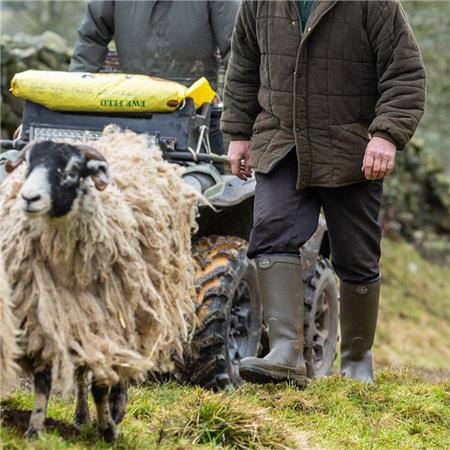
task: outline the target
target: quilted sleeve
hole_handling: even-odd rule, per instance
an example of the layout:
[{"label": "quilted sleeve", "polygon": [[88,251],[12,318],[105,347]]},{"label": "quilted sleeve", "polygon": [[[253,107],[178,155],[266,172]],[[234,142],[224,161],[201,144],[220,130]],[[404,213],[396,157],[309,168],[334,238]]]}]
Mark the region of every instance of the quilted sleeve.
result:
[{"label": "quilted sleeve", "polygon": [[91,72],[98,72],[101,68],[104,62],[108,49],[108,45],[114,34],[114,0],[91,1],[87,5],[85,17],[78,31],[78,37],[71,61],[69,70],[76,72],[82,71]]},{"label": "quilted sleeve", "polygon": [[260,59],[260,53],[256,35],[256,27],[255,10],[257,2],[243,1],[239,10],[232,39],[231,56],[227,70],[224,89],[224,108],[221,119],[221,128],[224,133],[231,135],[231,139],[250,139],[254,122],[260,110],[257,96],[260,85],[259,71]]},{"label": "quilted sleeve", "polygon": [[368,1],[367,28],[367,35],[375,58],[378,78],[378,88],[380,96],[376,106],[376,116],[369,127],[369,131],[372,135],[382,137],[394,143],[398,149],[402,149],[412,137],[424,112],[425,102],[425,70],[417,43],[403,9],[398,1]]},{"label": "quilted sleeve", "polygon": [[224,1],[214,0],[209,2],[210,8],[210,19],[216,42],[219,48],[222,60],[227,65],[230,56],[231,38],[236,18],[236,16],[239,6],[239,1],[235,0],[228,0]]}]

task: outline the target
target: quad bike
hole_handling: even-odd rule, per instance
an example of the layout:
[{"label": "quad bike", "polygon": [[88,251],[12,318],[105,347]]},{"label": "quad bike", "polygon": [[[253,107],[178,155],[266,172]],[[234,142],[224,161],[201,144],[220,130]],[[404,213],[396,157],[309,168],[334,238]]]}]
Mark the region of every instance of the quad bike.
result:
[{"label": "quad bike", "polygon": [[[28,142],[38,139],[61,139],[71,141],[84,141],[98,138],[105,126],[112,123],[139,133],[145,133],[161,147],[165,159],[185,167],[184,179],[204,195],[212,207],[202,207],[198,222],[199,228],[193,239],[193,253],[197,278],[197,313],[199,326],[183,360],[177,362],[176,375],[178,379],[211,388],[224,388],[239,384],[238,363],[243,357],[261,355],[268,351],[268,340],[263,321],[255,265],[246,255],[247,242],[251,228],[255,178],[244,181],[218,170],[217,165],[226,164],[226,159],[211,152],[208,136],[208,131],[211,114],[220,114],[220,108],[205,104],[199,112],[195,111],[193,104],[188,98],[182,107],[172,113],[152,113],[118,114],[57,112],[25,100],[22,126],[19,136],[13,141],[1,141],[2,150],[10,150],[0,154],[0,184],[5,175],[2,165],[6,159],[15,159],[18,150]],[[317,231],[301,249],[305,290],[305,355],[309,377],[325,376],[330,372],[335,356],[337,337],[338,299],[335,276],[329,261],[330,249],[325,223],[322,217]]]}]

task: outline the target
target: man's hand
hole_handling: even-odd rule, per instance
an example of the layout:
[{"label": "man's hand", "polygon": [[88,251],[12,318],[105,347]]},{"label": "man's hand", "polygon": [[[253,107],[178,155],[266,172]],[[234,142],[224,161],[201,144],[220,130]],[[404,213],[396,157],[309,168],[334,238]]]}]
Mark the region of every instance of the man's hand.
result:
[{"label": "man's hand", "polygon": [[227,157],[231,167],[232,174],[237,176],[241,179],[245,181],[251,176],[250,157],[250,140],[236,140],[236,141],[230,141]]},{"label": "man's hand", "polygon": [[390,174],[394,167],[396,150],[396,146],[390,142],[380,137],[373,137],[368,144],[366,149],[362,167],[361,169],[364,173],[366,178],[370,180],[374,180],[381,179]]}]

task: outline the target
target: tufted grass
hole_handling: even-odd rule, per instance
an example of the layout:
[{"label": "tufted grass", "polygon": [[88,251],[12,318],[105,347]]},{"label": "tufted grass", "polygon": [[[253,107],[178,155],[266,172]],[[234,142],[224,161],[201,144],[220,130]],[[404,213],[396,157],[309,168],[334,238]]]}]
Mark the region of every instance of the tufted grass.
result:
[{"label": "tufted grass", "polygon": [[[151,449],[291,449],[314,448],[337,449],[444,449],[450,447],[450,382],[430,381],[408,370],[394,371],[377,371],[377,384],[371,387],[335,376],[314,381],[303,391],[287,384],[259,386],[249,384],[230,392],[213,393],[197,388],[178,385],[174,383],[158,384],[154,383],[131,388],[127,417],[119,427],[121,437],[113,448],[134,450]],[[86,426],[79,432],[69,429],[73,404],[58,398],[51,398],[48,416],[56,422],[56,427],[44,433],[38,441],[27,442],[22,438],[23,424],[20,431],[9,424],[1,428],[1,448],[42,450],[65,449],[106,449],[111,447],[98,439],[93,425]],[[19,390],[2,404],[3,415],[19,410],[31,410],[32,394]]]},{"label": "tufted grass", "polygon": [[[225,393],[212,393],[198,388],[169,383],[161,384],[151,383],[131,388],[127,414],[119,429],[120,437],[113,447],[99,440],[94,425],[85,426],[78,432],[70,426],[74,403],[53,396],[49,405],[47,430],[39,440],[30,442],[23,439],[27,416],[32,407],[32,394],[26,390],[18,390],[4,400],[1,408],[0,449],[16,450],[103,449],[143,450],[234,449],[301,449],[306,448],[331,449],[393,449],[450,449],[450,381],[448,376],[450,305],[449,286],[450,270],[424,261],[408,244],[385,240],[382,263],[384,281],[379,324],[375,347],[377,384],[369,386],[332,376],[314,381],[303,392],[287,384],[259,386],[249,384]],[[91,416],[95,410],[91,402]],[[400,367],[411,366],[409,370]]]}]

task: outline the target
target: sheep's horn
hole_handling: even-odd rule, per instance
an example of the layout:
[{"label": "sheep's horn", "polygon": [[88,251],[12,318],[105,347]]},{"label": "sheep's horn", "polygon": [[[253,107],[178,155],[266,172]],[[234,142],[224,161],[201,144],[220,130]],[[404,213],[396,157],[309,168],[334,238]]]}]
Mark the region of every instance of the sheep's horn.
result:
[{"label": "sheep's horn", "polygon": [[99,163],[95,163],[99,166],[103,166],[103,170],[97,170],[96,174],[91,175],[92,179],[97,190],[103,191],[109,183],[110,179],[108,167],[108,163],[103,155],[93,147],[85,145],[78,145],[78,147],[85,158],[87,162],[90,161],[99,161]]},{"label": "sheep's horn", "polygon": [[78,145],[77,147],[79,148],[84,157],[85,157],[86,161],[93,160],[98,160],[106,162],[106,160],[104,156],[97,150],[93,147],[86,145]]},{"label": "sheep's horn", "polygon": [[32,148],[33,144],[34,143],[28,143],[20,152],[17,157],[17,159],[13,162],[10,160],[6,160],[4,167],[5,170],[8,174],[13,172],[21,163],[25,161],[27,151]]}]

